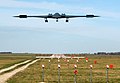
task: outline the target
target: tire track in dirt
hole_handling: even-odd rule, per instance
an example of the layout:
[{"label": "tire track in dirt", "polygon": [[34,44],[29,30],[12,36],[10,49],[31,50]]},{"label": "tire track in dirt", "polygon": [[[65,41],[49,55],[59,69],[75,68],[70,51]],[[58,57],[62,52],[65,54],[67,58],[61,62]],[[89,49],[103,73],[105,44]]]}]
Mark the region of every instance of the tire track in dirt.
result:
[{"label": "tire track in dirt", "polygon": [[2,69],[0,70],[0,74],[7,71],[11,70],[20,65],[25,64],[31,61],[32,60],[26,60],[26,61],[16,64],[7,68]]},{"label": "tire track in dirt", "polygon": [[17,73],[24,70],[25,69],[29,66],[33,64],[39,60],[40,59],[37,59],[25,65],[14,70],[7,73],[5,73],[2,75],[0,75],[0,83],[6,83],[7,80]]}]

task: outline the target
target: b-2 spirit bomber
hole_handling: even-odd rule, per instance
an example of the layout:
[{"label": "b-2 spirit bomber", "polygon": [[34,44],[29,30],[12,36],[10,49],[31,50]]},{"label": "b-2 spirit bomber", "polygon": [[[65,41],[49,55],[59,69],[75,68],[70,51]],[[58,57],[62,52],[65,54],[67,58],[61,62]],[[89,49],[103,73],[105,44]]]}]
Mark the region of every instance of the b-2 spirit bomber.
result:
[{"label": "b-2 spirit bomber", "polygon": [[56,21],[57,23],[59,18],[60,19],[65,18],[67,23],[68,21],[69,23],[69,18],[73,18],[82,17],[90,18],[99,17],[101,16],[91,15],[69,15],[56,13],[55,14],[41,15],[31,15],[33,16],[25,15],[21,15],[15,16],[13,17],[26,18],[33,18],[31,17],[38,18],[44,18],[46,23],[47,21],[48,23],[48,18],[56,19]]}]

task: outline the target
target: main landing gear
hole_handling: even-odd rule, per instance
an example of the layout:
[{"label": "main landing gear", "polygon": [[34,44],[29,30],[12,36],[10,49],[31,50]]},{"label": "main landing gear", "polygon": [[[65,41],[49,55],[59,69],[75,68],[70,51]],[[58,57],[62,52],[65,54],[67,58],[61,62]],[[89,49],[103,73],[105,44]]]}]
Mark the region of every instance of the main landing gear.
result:
[{"label": "main landing gear", "polygon": [[48,22],[47,18],[45,18],[45,22]]}]

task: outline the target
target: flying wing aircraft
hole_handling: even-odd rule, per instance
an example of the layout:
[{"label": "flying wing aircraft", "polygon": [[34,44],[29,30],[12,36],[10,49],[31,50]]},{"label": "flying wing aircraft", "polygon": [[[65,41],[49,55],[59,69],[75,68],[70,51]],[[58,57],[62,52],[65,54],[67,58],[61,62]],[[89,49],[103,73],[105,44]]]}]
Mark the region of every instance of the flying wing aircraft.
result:
[{"label": "flying wing aircraft", "polygon": [[30,17],[39,18],[44,18],[46,23],[47,22],[48,22],[47,18],[51,18],[56,19],[56,22],[58,22],[58,19],[65,18],[66,18],[66,22],[69,22],[69,18],[83,17],[89,18],[98,17],[100,16],[90,15],[69,15],[56,13],[55,14],[41,15],[37,16],[33,16],[23,15],[15,16],[13,17],[26,18]]}]

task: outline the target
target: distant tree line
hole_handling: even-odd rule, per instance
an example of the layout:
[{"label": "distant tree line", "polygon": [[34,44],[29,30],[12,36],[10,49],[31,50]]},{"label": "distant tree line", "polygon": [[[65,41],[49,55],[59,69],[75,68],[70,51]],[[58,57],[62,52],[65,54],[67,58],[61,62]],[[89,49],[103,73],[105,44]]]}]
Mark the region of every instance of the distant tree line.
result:
[{"label": "distant tree line", "polygon": [[12,54],[12,52],[0,52],[0,54]]},{"label": "distant tree line", "polygon": [[99,52],[97,53],[93,53],[96,55],[120,55],[120,52]]},{"label": "distant tree line", "polygon": [[65,54],[65,56],[74,56],[72,57],[84,56],[88,54],[86,54]]},{"label": "distant tree line", "polygon": [[37,56],[51,56],[53,54],[34,54]]}]

